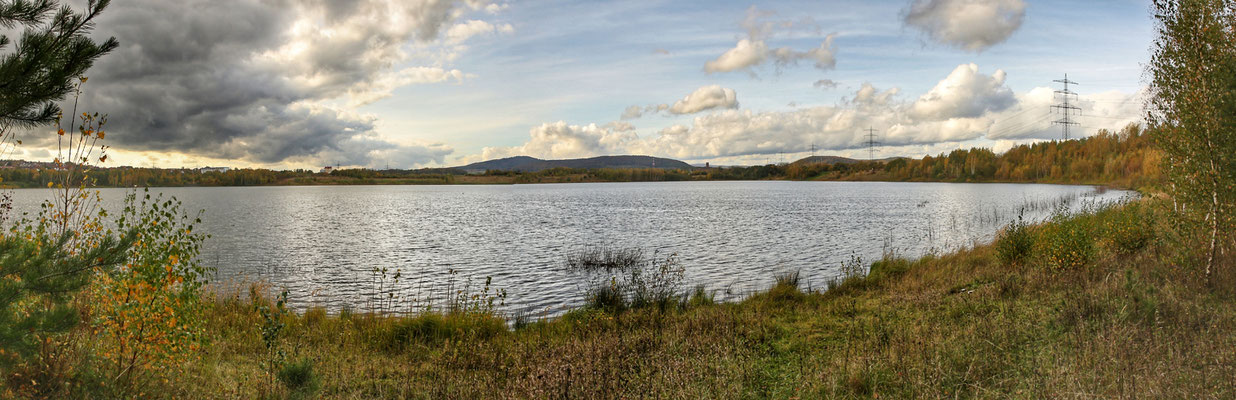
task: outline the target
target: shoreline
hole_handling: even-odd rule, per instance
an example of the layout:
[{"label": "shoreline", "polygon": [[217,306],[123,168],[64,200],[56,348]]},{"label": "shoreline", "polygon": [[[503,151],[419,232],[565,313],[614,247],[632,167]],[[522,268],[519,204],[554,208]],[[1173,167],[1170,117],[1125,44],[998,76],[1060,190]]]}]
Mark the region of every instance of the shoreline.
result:
[{"label": "shoreline", "polygon": [[[498,183],[378,183],[360,182],[352,183],[287,184],[238,185],[192,185],[170,186],[100,186],[88,187],[88,189],[150,189],[173,188],[220,188],[243,187],[309,187],[332,186],[501,186],[600,183],[675,183],[698,182],[854,182],[889,183],[936,183],[959,184],[1016,184],[1100,187],[1114,190],[1141,191],[1135,187],[1106,182],[1017,181],[960,181],[932,180],[824,179],[701,179],[699,180],[661,180],[615,181],[600,180],[576,181],[520,182]],[[0,190],[36,190],[49,188],[36,186],[22,187],[12,187],[0,185]]]}]

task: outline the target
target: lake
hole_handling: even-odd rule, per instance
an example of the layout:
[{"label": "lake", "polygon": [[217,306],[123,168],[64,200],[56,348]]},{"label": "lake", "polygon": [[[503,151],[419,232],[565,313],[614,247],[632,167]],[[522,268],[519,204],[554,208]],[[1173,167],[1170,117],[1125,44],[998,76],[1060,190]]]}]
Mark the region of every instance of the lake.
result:
[{"label": "lake", "polygon": [[[505,311],[524,310],[536,315],[552,315],[581,302],[583,289],[580,277],[563,266],[567,255],[593,246],[639,248],[662,259],[674,254],[685,268],[688,285],[704,284],[725,300],[768,287],[777,273],[799,270],[806,284],[819,288],[838,274],[841,264],[855,256],[870,261],[889,251],[911,257],[954,250],[989,241],[1024,208],[1028,221],[1046,218],[1058,203],[1106,205],[1134,195],[1130,192],[1065,185],[841,182],[747,181],[499,185],[156,188],[151,190],[180,198],[188,210],[206,210],[198,230],[214,236],[203,245],[202,262],[217,269],[216,282],[263,281],[288,291],[291,305],[298,308],[319,305],[332,309],[366,310],[378,286],[374,267],[402,272],[397,285],[389,275],[382,285],[406,298],[433,296],[468,283],[474,292],[490,276],[494,287],[507,290]],[[32,211],[50,192],[43,189],[14,190],[16,211]],[[126,189],[102,189],[105,208],[119,212]]]}]

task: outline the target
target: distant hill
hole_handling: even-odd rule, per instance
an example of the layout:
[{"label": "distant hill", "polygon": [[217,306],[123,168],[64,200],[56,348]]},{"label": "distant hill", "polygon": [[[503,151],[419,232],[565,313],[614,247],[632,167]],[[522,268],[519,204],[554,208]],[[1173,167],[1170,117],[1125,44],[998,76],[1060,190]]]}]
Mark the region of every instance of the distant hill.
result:
[{"label": "distant hill", "polygon": [[668,169],[684,169],[689,170],[695,168],[684,162],[671,159],[647,156],[627,155],[620,156],[602,156],[589,158],[556,160],[546,160],[525,156],[518,156],[475,163],[456,168],[470,172],[481,172],[489,170],[529,172],[536,172],[552,168],[562,167],[586,169],[612,168],[619,169],[649,168]]},{"label": "distant hill", "polygon": [[[852,164],[869,160],[860,160],[837,156],[811,156],[796,161],[792,163],[801,165],[806,164],[826,164],[830,165],[839,164]],[[880,159],[874,161],[884,163],[903,157],[889,157],[891,158]]]},{"label": "distant hill", "polygon": [[836,164],[850,164],[858,162],[860,160],[837,156],[811,156],[793,162],[792,164],[827,164],[831,165]]}]

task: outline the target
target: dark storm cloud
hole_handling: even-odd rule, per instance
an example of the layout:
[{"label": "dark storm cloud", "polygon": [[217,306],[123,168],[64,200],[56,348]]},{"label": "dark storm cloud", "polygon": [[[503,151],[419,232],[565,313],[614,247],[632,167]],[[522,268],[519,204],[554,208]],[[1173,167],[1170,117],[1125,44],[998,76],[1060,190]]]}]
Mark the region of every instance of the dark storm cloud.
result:
[{"label": "dark storm cloud", "polygon": [[[454,18],[455,1],[236,0],[223,2],[212,0],[133,0],[114,3],[99,21],[96,37],[116,36],[122,46],[101,60],[91,71],[82,109],[109,114],[109,139],[116,148],[181,152],[197,155],[273,163],[292,159],[341,158],[362,166],[373,162],[372,154],[387,154],[404,147],[376,138],[373,119],[321,105],[321,101],[342,98],[357,87],[369,87],[405,56],[400,48],[410,42],[434,40],[443,26]],[[401,166],[439,160],[451,150],[440,146],[401,151],[414,159],[389,161]],[[315,24],[323,24],[332,30],[328,36]],[[405,25],[391,24],[383,17],[404,21]]]}]

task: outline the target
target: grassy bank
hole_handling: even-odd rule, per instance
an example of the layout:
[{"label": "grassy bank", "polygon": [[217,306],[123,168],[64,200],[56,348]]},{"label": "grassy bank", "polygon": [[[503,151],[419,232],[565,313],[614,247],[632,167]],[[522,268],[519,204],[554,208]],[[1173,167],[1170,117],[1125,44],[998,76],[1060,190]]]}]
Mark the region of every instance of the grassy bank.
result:
[{"label": "grassy bank", "polygon": [[[209,307],[210,345],[182,379],[169,383],[166,392],[175,396],[245,398],[276,396],[338,398],[739,398],[892,397],[1236,397],[1236,307],[1231,269],[1205,280],[1172,247],[1160,228],[1154,201],[1114,210],[1057,220],[1040,226],[1012,227],[994,244],[954,254],[911,261],[887,258],[871,265],[869,274],[855,273],[838,281],[829,291],[806,293],[788,276],[767,291],[737,303],[719,304],[699,294],[671,304],[608,312],[598,308],[577,310],[554,320],[518,324],[513,330],[491,312],[477,310],[409,317],[389,317],[361,314],[328,315],[321,310],[265,318],[259,309],[271,310],[271,303],[226,296]],[[272,340],[262,340],[273,322],[282,326]],[[274,368],[267,362],[282,356],[287,366]]]}]

